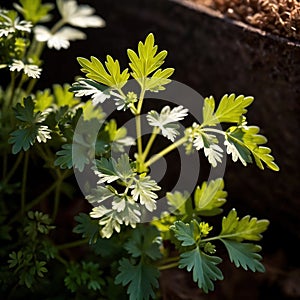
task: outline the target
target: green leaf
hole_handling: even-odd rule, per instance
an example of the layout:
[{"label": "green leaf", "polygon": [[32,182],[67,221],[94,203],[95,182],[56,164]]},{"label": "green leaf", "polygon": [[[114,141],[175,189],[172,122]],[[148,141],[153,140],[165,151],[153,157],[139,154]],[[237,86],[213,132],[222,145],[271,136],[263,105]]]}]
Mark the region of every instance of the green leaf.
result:
[{"label": "green leaf", "polygon": [[131,187],[133,188],[131,192],[132,197],[134,201],[138,201],[139,199],[140,204],[144,205],[145,206],[147,210],[152,211],[156,209],[156,200],[159,196],[154,192],[162,189],[157,184],[155,180],[154,180],[150,178],[152,177],[148,176],[139,175],[138,179],[134,178],[134,183]]},{"label": "green leaf", "polygon": [[69,84],[65,84],[62,86],[58,84],[54,84],[53,87],[53,93],[55,98],[56,104],[57,102],[58,107],[69,106],[67,107],[72,107],[79,103],[79,99],[74,98],[73,93],[70,92],[70,86]]},{"label": "green leaf", "polygon": [[49,11],[51,11],[54,7],[53,3],[48,3],[42,4],[42,0],[21,0],[19,1],[21,5],[21,6],[17,4],[14,4],[15,8],[21,13],[22,13],[25,19],[25,20],[30,21],[34,24],[35,24],[49,16],[48,15]]},{"label": "green leaf", "polygon": [[245,240],[257,241],[262,239],[261,233],[265,231],[269,225],[269,221],[264,219],[260,220],[256,218],[252,218],[248,215],[244,217],[240,220],[235,209],[232,209],[229,213],[227,217],[224,216],[222,222],[222,229],[220,234],[220,238],[234,240],[239,242]]},{"label": "green leaf", "polygon": [[224,244],[229,254],[230,260],[234,263],[236,267],[240,267],[240,265],[243,269],[248,270],[248,268],[254,272],[256,271],[260,272],[264,272],[265,270],[263,264],[259,261],[263,258],[258,253],[261,249],[261,247],[257,245],[249,243],[244,243],[233,241],[222,239],[221,240]]},{"label": "green leaf", "polygon": [[74,227],[73,232],[75,233],[82,234],[83,239],[84,238],[88,238],[89,240],[89,244],[94,244],[100,236],[99,233],[99,225],[97,220],[92,220],[89,215],[88,215],[84,213],[79,213],[79,215],[75,216],[74,219],[78,224]]},{"label": "green leaf", "polygon": [[68,266],[67,271],[67,275],[64,280],[66,286],[70,291],[75,292],[81,290],[85,288],[96,291],[101,290],[101,286],[105,283],[101,276],[102,272],[100,268],[99,264],[92,262],[88,262],[82,261],[81,264],[77,263],[72,263]]},{"label": "green leaf", "polygon": [[183,243],[180,244],[183,246],[191,246],[196,245],[200,237],[199,224],[194,220],[187,224],[186,224],[181,221],[176,221],[170,228],[174,233],[176,238]]},{"label": "green leaf", "polygon": [[36,112],[38,111],[42,112],[49,108],[50,106],[53,102],[54,98],[52,94],[51,93],[50,89],[46,89],[42,91],[37,91],[35,99],[35,103],[34,110]]},{"label": "green leaf", "polygon": [[223,276],[221,270],[217,266],[222,260],[221,258],[214,256],[210,256],[201,251],[200,251],[198,247],[190,251],[185,252],[180,255],[179,268],[187,268],[188,271],[193,271],[193,281],[198,283],[198,287],[202,289],[206,293],[214,290],[214,286],[213,281],[222,280]]},{"label": "green leaf", "polygon": [[78,57],[77,59],[80,65],[82,66],[81,71],[88,74],[85,76],[107,86],[111,87],[115,89],[121,89],[126,83],[129,77],[128,70],[129,69],[125,69],[121,74],[119,62],[116,59],[115,62],[111,56],[107,55],[107,59],[105,64],[107,71],[101,62],[97,58],[93,56],[90,57],[90,62],[87,58]]},{"label": "green leaf", "polygon": [[154,289],[159,287],[159,282],[158,284],[159,271],[155,266],[143,263],[142,260],[135,266],[129,259],[122,258],[119,262],[119,273],[116,278],[115,281],[116,284],[121,284],[124,286],[128,285],[127,291],[130,300],[147,300],[151,298],[154,299],[155,295]]},{"label": "green leaf", "polygon": [[150,90],[152,92],[156,92],[160,91],[165,90],[165,87],[163,87],[172,81],[169,79],[168,78],[174,73],[174,69],[172,68],[167,68],[163,70],[160,69],[155,72],[150,78],[146,78],[145,84],[145,88],[146,90]]},{"label": "green leaf", "polygon": [[203,121],[202,126],[213,126],[218,124],[222,122],[235,123],[239,123],[240,119],[247,111],[247,107],[253,102],[254,98],[249,96],[250,97],[246,97],[240,94],[237,98],[234,93],[229,95],[225,94],[222,98],[216,111],[214,113],[215,107],[215,101],[212,96],[204,99],[203,114]]},{"label": "green leaf", "polygon": [[228,96],[227,94],[223,96],[215,113],[215,117],[220,121],[218,122],[228,122],[235,123],[239,122],[241,116],[247,113],[247,109],[246,108],[253,102],[254,98],[250,96],[246,97],[244,95],[240,95],[236,98],[235,94],[231,94]]},{"label": "green leaf", "polygon": [[264,162],[267,166],[267,167],[275,171],[280,169],[274,161],[274,157],[270,154],[272,149],[261,145],[266,144],[267,140],[264,136],[259,134],[260,128],[256,126],[246,126],[242,125],[240,126],[234,126],[229,128],[226,133],[227,138],[230,142],[234,144],[236,150],[245,162],[244,165],[246,165],[246,162],[252,162],[250,155],[251,153],[255,160],[256,164],[260,169],[264,169]]},{"label": "green leaf", "polygon": [[[127,51],[128,56],[130,60],[129,64],[132,71],[132,75],[142,87],[146,88],[143,81],[153,72],[159,68],[163,64],[165,59],[167,55],[167,51],[162,51],[157,53],[158,48],[157,45],[154,45],[154,36],[151,32],[146,38],[145,42],[143,43],[140,41],[138,45],[138,55],[133,50],[129,49]],[[165,80],[173,73],[173,69],[167,69],[162,71],[157,72],[154,77],[150,80],[148,80],[148,88],[154,90],[160,89],[162,84],[166,84]],[[161,77],[164,80],[161,83]]]},{"label": "green leaf", "polygon": [[16,130],[11,133],[11,136],[8,141],[11,144],[13,144],[12,151],[13,154],[16,154],[22,150],[26,151],[34,144],[37,139],[39,141],[37,142],[42,142],[46,143],[47,139],[51,139],[50,131],[47,126],[46,126],[34,124],[29,127],[23,128]]},{"label": "green leaf", "polygon": [[169,207],[170,205],[170,210],[172,213],[186,217],[192,217],[193,211],[192,202],[190,196],[190,194],[186,191],[182,193],[177,191],[173,193],[167,192],[166,197],[168,201]]},{"label": "green leaf", "polygon": [[19,102],[14,109],[15,111],[16,118],[22,122],[19,128],[11,133],[11,137],[9,138],[8,142],[13,145],[12,149],[12,153],[15,154],[22,150],[26,151],[34,144],[36,140],[40,143],[42,142],[46,143],[48,139],[51,139],[50,130],[47,125],[42,125],[42,123],[45,119],[45,115],[40,112],[34,113],[34,103],[31,97],[24,98],[24,107]]},{"label": "green leaf", "polygon": [[160,233],[155,227],[151,226],[138,226],[132,233],[132,235],[128,241],[124,246],[124,247],[134,258],[146,256],[153,260],[156,260],[162,257],[162,255],[159,248],[162,242],[160,236],[159,238]]},{"label": "green leaf", "polygon": [[194,193],[194,198],[195,208],[198,214],[204,216],[213,216],[221,213],[223,210],[220,208],[226,201],[227,192],[223,190],[224,186],[224,182],[222,178],[218,178],[220,179],[212,180],[209,182],[203,182],[201,188],[198,185]]},{"label": "green leaf", "polygon": [[62,149],[56,152],[57,157],[58,156],[54,162],[55,167],[56,166],[60,166],[61,169],[66,169],[66,168],[70,169],[74,166],[76,168],[81,172],[84,170],[85,165],[89,163],[89,159],[87,155],[88,155],[89,149],[86,145],[83,145],[79,143],[74,143],[72,144],[66,144],[62,145]]},{"label": "green leaf", "polygon": [[105,115],[101,107],[97,106],[96,106],[91,102],[93,101],[87,101],[82,107],[83,113],[83,117],[84,121],[88,121],[93,119],[102,120],[104,119]]}]

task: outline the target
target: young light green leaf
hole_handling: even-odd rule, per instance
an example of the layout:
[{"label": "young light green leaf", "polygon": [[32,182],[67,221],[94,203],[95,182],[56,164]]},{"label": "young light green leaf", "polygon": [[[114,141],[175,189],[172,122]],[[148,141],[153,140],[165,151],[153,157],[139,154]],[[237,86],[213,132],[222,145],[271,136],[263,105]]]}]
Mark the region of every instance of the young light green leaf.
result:
[{"label": "young light green leaf", "polygon": [[196,247],[195,249],[185,252],[180,255],[179,268],[187,268],[188,271],[193,271],[193,281],[198,283],[198,287],[206,293],[214,290],[214,285],[213,281],[222,280],[223,276],[221,270],[216,266],[223,260],[216,256],[210,256],[201,251]]},{"label": "young light green leaf", "polygon": [[122,258],[119,262],[119,273],[116,278],[115,281],[116,284],[121,284],[124,286],[128,285],[127,291],[130,300],[149,300],[149,298],[155,299],[155,294],[154,289],[158,288],[159,284],[158,282],[159,272],[155,266],[145,263],[141,260],[137,265],[132,264],[132,262],[128,259]]},{"label": "young light green leaf", "polygon": [[230,94],[229,97],[226,93],[222,98],[217,109],[215,113],[215,117],[220,121],[218,122],[226,122],[235,123],[239,122],[241,116],[248,112],[246,108],[253,102],[254,98],[250,96],[246,97],[244,95],[240,95],[236,98],[235,94]]},{"label": "young light green leaf", "polygon": [[260,169],[264,169],[263,163],[266,163],[267,167],[275,171],[280,169],[274,161],[274,157],[270,154],[272,149],[261,145],[266,144],[267,140],[264,136],[259,134],[260,129],[256,126],[246,126],[242,125],[240,126],[234,126],[229,128],[226,133],[226,137],[229,142],[233,145],[238,153],[236,155],[240,156],[242,161],[245,166],[247,162],[252,162],[250,154],[252,154],[255,160],[256,164]]},{"label": "young light green leaf", "polygon": [[[127,51],[128,56],[130,60],[129,64],[132,71],[132,75],[143,88],[147,88],[144,85],[144,81],[149,75],[160,67],[164,62],[164,60],[167,55],[167,51],[162,51],[157,53],[158,48],[157,45],[154,45],[154,36],[151,32],[147,37],[144,44],[140,41],[138,45],[138,55],[133,50],[129,49]],[[155,76],[162,77],[166,78],[170,76],[172,72],[170,68],[168,71],[162,71],[156,74]],[[157,87],[157,84],[154,84],[154,77],[153,80],[148,81],[149,88],[154,89]]]},{"label": "young light green leaf", "polygon": [[227,217],[224,216],[222,222],[222,228],[221,232],[219,236],[223,239],[235,240],[240,242],[244,240],[259,241],[262,237],[261,233],[265,231],[269,225],[269,221],[264,219],[260,220],[256,218],[252,218],[248,215],[244,217],[240,220],[235,209],[232,209],[229,213]]},{"label": "young light green leaf", "polygon": [[70,85],[68,84],[64,84],[63,86],[58,84],[54,84],[53,87],[53,92],[55,99],[55,101],[59,107],[67,106],[72,107],[79,103],[79,99],[74,98],[73,93],[70,92]]},{"label": "young light green leaf", "polygon": [[152,92],[156,92],[160,91],[165,90],[165,87],[163,87],[172,81],[169,79],[168,78],[174,73],[174,69],[172,68],[167,68],[163,70],[160,69],[155,72],[151,77],[146,78],[145,83],[145,89],[150,91]]},{"label": "young light green leaf", "polygon": [[215,107],[215,101],[212,96],[204,99],[203,114],[203,121],[202,126],[213,126],[223,122],[234,123],[238,123],[240,119],[247,111],[247,107],[253,102],[254,98],[249,96],[250,97],[246,97],[240,94],[237,98],[235,94],[225,94],[222,98],[220,102],[216,111],[214,113]]},{"label": "young light green leaf", "polygon": [[263,264],[259,261],[263,258],[258,253],[261,249],[261,247],[257,245],[249,243],[243,243],[229,240],[221,239],[221,240],[224,244],[229,254],[230,260],[230,261],[234,263],[236,267],[240,267],[240,265],[243,269],[248,270],[248,268],[252,271],[264,272],[265,270]]},{"label": "young light green leaf", "polygon": [[15,3],[14,2],[14,7],[24,16],[25,20],[30,21],[34,24],[38,23],[40,21],[44,21],[48,20],[50,16],[48,14],[54,7],[53,3],[48,3],[42,4],[42,0],[21,0],[19,1],[21,5],[21,6]]},{"label": "young light green leaf", "polygon": [[194,193],[194,200],[195,208],[198,214],[204,216],[213,216],[218,214],[224,211],[220,208],[226,201],[227,192],[223,190],[224,186],[224,182],[222,178],[221,178],[207,182],[203,182],[201,188],[198,185]]},{"label": "young light green leaf", "polygon": [[191,217],[193,213],[193,209],[192,204],[190,197],[190,194],[186,191],[182,193],[177,191],[173,193],[168,192],[166,195],[167,200],[170,207],[170,212],[171,212],[177,215],[181,215],[186,217],[189,216]]},{"label": "young light green leaf", "polygon": [[46,109],[50,107],[50,106],[53,102],[54,98],[52,94],[51,93],[50,89],[46,89],[42,91],[37,91],[35,99],[34,111],[36,112],[40,111],[41,112],[45,111]]},{"label": "young light green leaf", "polygon": [[114,89],[121,89],[126,83],[129,77],[128,70],[127,68],[121,73],[119,64],[118,59],[114,61],[112,57],[108,55],[105,64],[107,71],[101,62],[95,57],[91,55],[90,62],[88,59],[80,57],[77,59],[80,65],[82,66],[81,71],[85,73],[87,77]]}]

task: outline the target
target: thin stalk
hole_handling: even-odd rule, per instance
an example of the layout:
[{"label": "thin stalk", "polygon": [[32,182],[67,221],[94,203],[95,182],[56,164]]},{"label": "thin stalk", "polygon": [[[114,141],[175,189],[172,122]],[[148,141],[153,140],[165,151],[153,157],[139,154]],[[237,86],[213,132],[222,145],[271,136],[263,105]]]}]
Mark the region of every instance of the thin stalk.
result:
[{"label": "thin stalk", "polygon": [[187,141],[187,137],[182,137],[182,138],[178,140],[174,143],[164,149],[155,155],[150,158],[146,163],[145,161],[145,167],[148,167],[155,162],[161,158],[165,155],[178,147],[182,145]]},{"label": "thin stalk", "polygon": [[[24,210],[27,211],[34,207],[35,206],[47,196],[55,189],[57,184],[58,184],[58,181],[55,181],[50,187],[37,197],[29,203],[26,205]],[[10,219],[9,224],[13,223],[15,221],[20,217],[21,213],[22,212],[18,212],[14,217]],[[64,179],[67,177],[71,174],[72,174],[68,169],[62,176],[63,180]]]},{"label": "thin stalk", "polygon": [[160,270],[160,271],[169,269],[173,268],[178,267],[179,263],[180,262],[175,262],[173,263],[161,266],[158,266],[158,270]]},{"label": "thin stalk", "polygon": [[138,154],[138,162],[140,163],[144,163],[141,160],[143,154],[142,145],[142,136],[141,119],[141,115],[140,117],[145,92],[144,88],[143,87],[140,94],[139,101],[137,107],[137,113],[135,117],[136,127],[137,142]]},{"label": "thin stalk", "polygon": [[168,257],[161,260],[159,265],[163,265],[168,264],[174,262],[178,262],[179,258],[180,260],[179,256],[174,256],[176,257]]},{"label": "thin stalk", "polygon": [[147,157],[154,141],[156,137],[159,132],[160,131],[158,127],[155,127],[153,130],[152,134],[151,135],[144,151],[142,157],[142,161],[146,161],[145,160]]},{"label": "thin stalk", "polygon": [[61,245],[57,245],[56,247],[58,250],[62,250],[71,248],[78,247],[84,245],[88,243],[88,239],[82,239],[80,240],[79,240],[67,243]]},{"label": "thin stalk", "polygon": [[23,216],[25,212],[26,194],[27,176],[28,172],[29,152],[30,151],[26,151],[25,154],[24,165],[23,170],[22,181],[21,198],[21,213]]},{"label": "thin stalk", "polygon": [[7,150],[4,150],[3,158],[3,162],[2,177],[4,181],[6,176],[7,171],[8,157]]},{"label": "thin stalk", "polygon": [[7,176],[4,176],[6,177],[2,179],[4,179],[4,183],[8,183],[11,178],[14,174],[16,170],[21,162],[23,158],[23,152],[20,152],[18,155],[17,159],[12,167],[9,172]]},{"label": "thin stalk", "polygon": [[62,180],[59,178],[56,185],[55,189],[54,204],[52,216],[52,220],[55,220],[58,212],[60,200],[61,188]]},{"label": "thin stalk", "polygon": [[208,127],[201,129],[205,132],[214,132],[222,135],[226,135],[227,134],[223,131],[218,129],[212,128],[206,128]]}]

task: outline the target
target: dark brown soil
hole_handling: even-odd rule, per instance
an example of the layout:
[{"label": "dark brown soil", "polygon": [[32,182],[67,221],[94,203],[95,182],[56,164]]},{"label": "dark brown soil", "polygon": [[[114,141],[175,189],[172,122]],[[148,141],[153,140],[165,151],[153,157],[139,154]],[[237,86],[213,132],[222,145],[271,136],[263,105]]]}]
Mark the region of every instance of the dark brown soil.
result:
[{"label": "dark brown soil", "polygon": [[214,9],[218,10],[225,15],[236,20],[242,21],[256,27],[279,36],[300,40],[300,2],[296,0],[189,0],[189,1],[203,4]]}]

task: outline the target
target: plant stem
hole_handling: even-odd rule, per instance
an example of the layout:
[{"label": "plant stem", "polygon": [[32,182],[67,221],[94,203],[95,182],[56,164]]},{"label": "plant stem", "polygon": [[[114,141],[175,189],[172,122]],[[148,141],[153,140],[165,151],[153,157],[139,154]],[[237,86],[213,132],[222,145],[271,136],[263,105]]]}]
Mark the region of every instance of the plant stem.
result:
[{"label": "plant stem", "polygon": [[175,262],[173,263],[161,266],[158,267],[158,271],[159,269],[160,271],[169,269],[174,268],[178,266],[179,262]]},{"label": "plant stem", "polygon": [[55,247],[59,250],[67,249],[76,247],[87,244],[88,243],[88,239],[83,239],[75,241],[60,245],[58,245]]},{"label": "plant stem", "polygon": [[218,129],[212,128],[206,128],[208,127],[201,129],[205,132],[214,132],[222,135],[226,135],[227,134],[223,131]]},{"label": "plant stem", "polygon": [[23,158],[23,152],[20,152],[18,155],[17,159],[14,164],[10,170],[10,171],[6,177],[4,179],[3,177],[4,181],[5,184],[8,183],[11,178],[14,174],[16,170],[21,162]]},{"label": "plant stem", "polygon": [[137,141],[138,155],[138,160],[137,158],[138,164],[138,170],[141,171],[142,171],[143,167],[143,162],[142,157],[143,153],[142,146],[142,138],[141,119],[141,115],[140,117],[145,91],[142,87],[140,95],[139,100],[136,111],[137,111],[135,116],[136,128]]},{"label": "plant stem", "polygon": [[55,190],[54,202],[54,206],[52,216],[52,220],[55,220],[58,212],[59,205],[60,199],[60,195],[62,180],[59,178],[56,185]]},{"label": "plant stem", "polygon": [[26,151],[25,154],[24,165],[23,170],[22,181],[21,198],[21,213],[23,216],[25,212],[26,194],[27,176],[28,172],[28,167],[29,155],[29,151]]},{"label": "plant stem", "polygon": [[160,130],[158,127],[154,127],[153,131],[151,135],[144,151],[142,156],[142,160],[145,161],[145,158],[146,160],[148,153],[149,155],[149,152],[155,139]]},{"label": "plant stem", "polygon": [[146,163],[145,161],[145,167],[149,167],[152,164],[161,158],[165,155],[178,147],[182,145],[187,141],[187,137],[182,137],[182,138],[178,140],[174,143],[170,145],[155,155],[150,158]]}]

